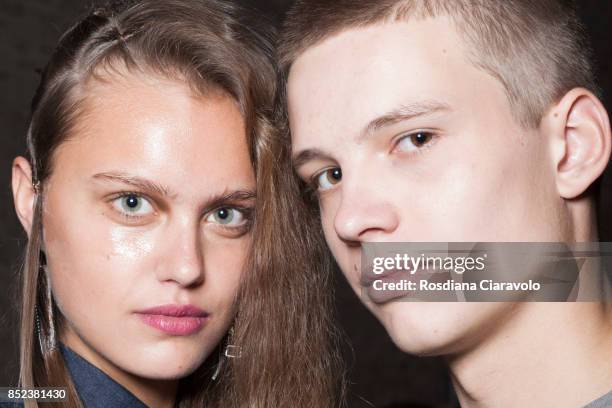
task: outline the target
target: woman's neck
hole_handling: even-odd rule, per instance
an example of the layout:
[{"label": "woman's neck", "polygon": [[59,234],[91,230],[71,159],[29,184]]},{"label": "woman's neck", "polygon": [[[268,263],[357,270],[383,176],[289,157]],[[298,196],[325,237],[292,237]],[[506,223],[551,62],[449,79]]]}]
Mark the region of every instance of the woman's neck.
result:
[{"label": "woman's neck", "polygon": [[61,337],[62,342],[72,350],[90,363],[95,366],[126,389],[147,406],[165,408],[169,408],[174,407],[178,385],[178,380],[160,380],[143,378],[129,373],[117,366],[83,342],[80,337],[71,330],[67,330]]}]

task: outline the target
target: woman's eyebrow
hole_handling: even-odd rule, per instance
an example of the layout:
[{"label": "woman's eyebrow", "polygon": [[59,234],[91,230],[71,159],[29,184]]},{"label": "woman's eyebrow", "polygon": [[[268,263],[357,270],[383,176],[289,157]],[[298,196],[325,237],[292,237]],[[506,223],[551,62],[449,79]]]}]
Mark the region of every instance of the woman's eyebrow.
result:
[{"label": "woman's eyebrow", "polygon": [[172,197],[177,196],[168,187],[150,180],[120,172],[106,172],[102,173],[99,173],[92,176],[93,179],[123,183],[145,191],[154,192],[161,196],[168,197]]},{"label": "woman's eyebrow", "polygon": [[[96,174],[91,178],[95,179],[113,182],[118,182],[129,185],[144,191],[154,192],[161,196],[171,198],[176,197],[177,194],[171,191],[168,187],[152,181],[139,177],[130,175],[125,173],[115,172],[105,172]],[[224,204],[239,201],[247,201],[255,198],[256,194],[253,190],[247,189],[238,189],[228,192],[224,192],[213,196],[206,200],[205,206],[207,210],[215,208]]]},{"label": "woman's eyebrow", "polygon": [[204,210],[204,212],[207,212],[222,206],[227,205],[238,202],[250,201],[256,199],[256,193],[252,190],[235,190],[228,193],[223,193],[212,197],[208,200]]}]

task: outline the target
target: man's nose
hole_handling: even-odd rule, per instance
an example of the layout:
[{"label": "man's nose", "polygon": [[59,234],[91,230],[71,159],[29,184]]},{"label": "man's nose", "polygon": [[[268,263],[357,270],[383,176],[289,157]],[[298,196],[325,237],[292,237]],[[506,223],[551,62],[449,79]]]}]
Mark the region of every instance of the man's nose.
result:
[{"label": "man's nose", "polygon": [[386,193],[373,189],[369,190],[362,185],[347,182],[342,184],[341,201],[334,218],[334,228],[339,238],[348,243],[356,243],[381,240],[382,236],[393,233],[399,225],[399,218],[388,196],[391,192]]}]

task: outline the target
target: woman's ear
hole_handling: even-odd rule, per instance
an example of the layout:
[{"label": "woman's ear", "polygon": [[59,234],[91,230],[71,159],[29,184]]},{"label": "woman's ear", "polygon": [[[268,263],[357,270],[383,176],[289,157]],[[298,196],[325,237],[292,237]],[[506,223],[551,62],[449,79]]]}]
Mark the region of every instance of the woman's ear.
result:
[{"label": "woman's ear", "polygon": [[566,94],[543,118],[547,130],[552,133],[553,158],[556,165],[556,182],[558,191],[561,197],[568,199],[576,198],[586,191],[593,182],[598,179],[607,166],[610,160],[612,142],[609,118],[606,109],[594,94],[584,88],[575,88]]},{"label": "woman's ear", "polygon": [[31,167],[27,159],[23,157],[18,157],[13,161],[12,172],[12,188],[14,203],[17,215],[29,238],[30,236],[34,213],[34,205],[37,192],[33,186],[31,172]]}]

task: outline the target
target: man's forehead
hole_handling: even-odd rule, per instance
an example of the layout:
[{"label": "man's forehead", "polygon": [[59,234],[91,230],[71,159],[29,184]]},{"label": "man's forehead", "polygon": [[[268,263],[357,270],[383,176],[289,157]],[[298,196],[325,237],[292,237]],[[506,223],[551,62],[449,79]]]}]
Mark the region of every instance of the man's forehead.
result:
[{"label": "man's forehead", "polygon": [[[456,36],[450,32],[445,39],[438,30],[448,30],[441,19],[415,21],[416,26],[402,22],[379,25],[345,31],[309,49],[296,60],[290,73],[288,86],[289,94],[289,110],[293,129],[298,132],[305,126],[315,132],[324,131],[315,127],[320,126],[340,132],[354,132],[356,127],[361,128],[376,117],[405,106],[437,100],[446,103],[446,96],[453,93],[449,88],[458,78],[448,70],[452,67],[457,71],[467,65],[456,45]],[[442,39],[433,43],[429,37],[435,33]],[[350,129],[338,129],[344,126],[350,126]]]},{"label": "man's forehead", "polygon": [[442,16],[419,19],[412,19],[388,22],[382,22],[360,27],[349,27],[327,37],[302,51],[296,58],[291,66],[290,77],[295,78],[296,72],[301,75],[305,65],[309,70],[313,64],[322,65],[322,69],[333,70],[338,68],[337,61],[343,59],[356,59],[365,57],[370,60],[377,56],[382,57],[389,52],[400,53],[410,53],[416,50],[439,51],[460,55],[464,48],[463,40],[456,30],[455,25],[449,17]]}]

